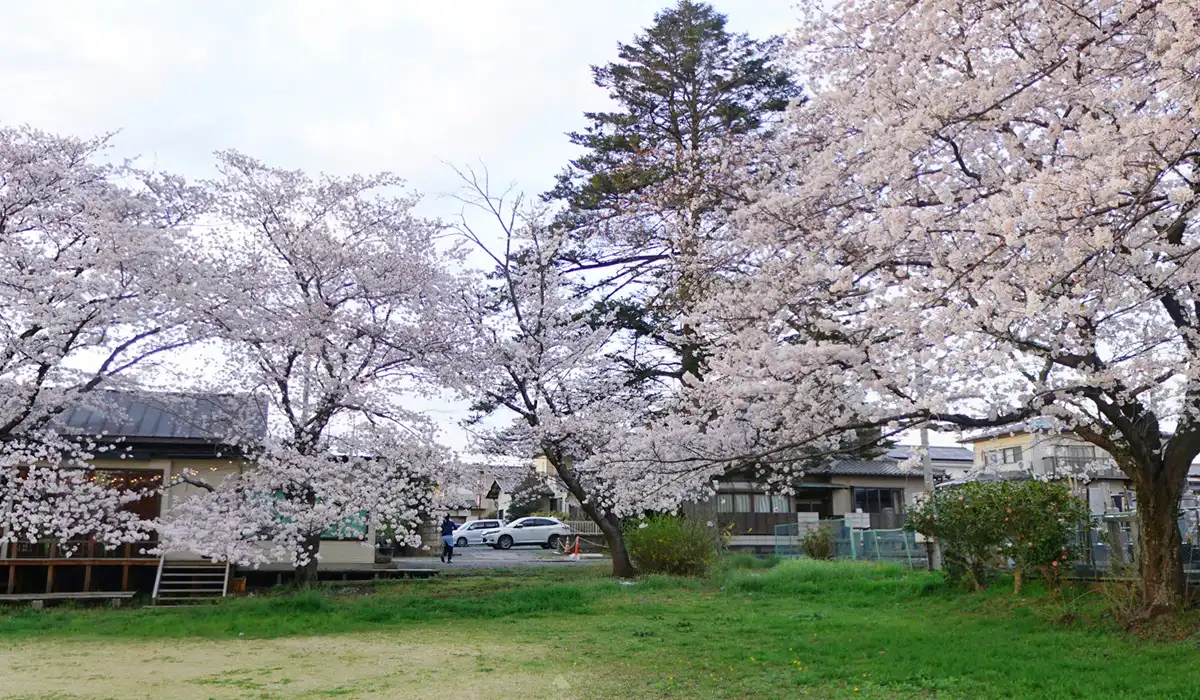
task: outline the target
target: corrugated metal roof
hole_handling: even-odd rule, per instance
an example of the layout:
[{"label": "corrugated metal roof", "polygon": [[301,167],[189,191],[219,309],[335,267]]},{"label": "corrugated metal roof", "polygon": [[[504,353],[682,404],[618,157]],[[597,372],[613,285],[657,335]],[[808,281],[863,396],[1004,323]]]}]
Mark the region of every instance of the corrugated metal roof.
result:
[{"label": "corrugated metal roof", "polygon": [[[930,459],[938,461],[951,461],[972,463],[974,459],[973,452],[969,449],[958,446],[929,446]],[[913,450],[918,449],[917,445],[896,445],[886,453],[887,457],[897,460],[907,459]]]},{"label": "corrugated metal roof", "polygon": [[87,397],[84,402],[63,412],[56,420],[58,430],[63,434],[150,439],[219,442],[233,433],[250,437],[263,437],[266,433],[266,409],[248,395],[191,394],[148,392],[104,391]]}]

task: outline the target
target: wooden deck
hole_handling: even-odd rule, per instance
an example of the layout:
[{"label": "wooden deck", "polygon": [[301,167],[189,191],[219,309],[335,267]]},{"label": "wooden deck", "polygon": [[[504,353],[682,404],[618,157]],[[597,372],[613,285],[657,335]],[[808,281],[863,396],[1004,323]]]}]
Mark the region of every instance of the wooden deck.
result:
[{"label": "wooden deck", "polygon": [[[5,582],[3,595],[39,595],[43,596],[61,593],[72,595],[92,593],[109,593],[105,591],[92,591],[93,571],[95,567],[120,568],[120,593],[130,592],[130,571],[138,567],[157,567],[158,558],[144,554],[139,551],[154,547],[157,543],[126,544],[115,550],[109,550],[92,540],[78,542],[66,547],[54,542],[30,543],[16,542],[0,548],[0,580]],[[18,570],[46,569],[45,593],[15,593],[18,581]],[[55,572],[68,568],[76,572],[83,568],[81,591],[55,591]]]}]

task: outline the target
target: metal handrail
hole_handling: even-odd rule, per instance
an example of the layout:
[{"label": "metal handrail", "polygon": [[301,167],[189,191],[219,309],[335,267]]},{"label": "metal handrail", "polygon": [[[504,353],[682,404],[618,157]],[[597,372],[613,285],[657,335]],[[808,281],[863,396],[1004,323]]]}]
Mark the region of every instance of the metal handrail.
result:
[{"label": "metal handrail", "polygon": [[157,570],[156,578],[153,590],[152,597],[153,600],[157,600],[159,596],[159,590],[162,577],[165,559],[165,555],[160,555]]}]

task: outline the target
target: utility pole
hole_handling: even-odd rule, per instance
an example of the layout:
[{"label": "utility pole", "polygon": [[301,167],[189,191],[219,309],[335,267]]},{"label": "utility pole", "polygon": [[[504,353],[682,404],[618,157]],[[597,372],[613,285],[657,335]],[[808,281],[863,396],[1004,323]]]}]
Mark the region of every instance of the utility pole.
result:
[{"label": "utility pole", "polygon": [[[927,497],[932,499],[931,506],[935,520],[937,516],[936,499],[934,495],[934,478],[931,457],[929,451],[928,429],[926,425],[922,425],[920,432],[921,438],[922,460],[925,486]],[[938,571],[941,567],[941,556],[940,545],[936,538],[932,538],[933,546],[932,568]]]}]

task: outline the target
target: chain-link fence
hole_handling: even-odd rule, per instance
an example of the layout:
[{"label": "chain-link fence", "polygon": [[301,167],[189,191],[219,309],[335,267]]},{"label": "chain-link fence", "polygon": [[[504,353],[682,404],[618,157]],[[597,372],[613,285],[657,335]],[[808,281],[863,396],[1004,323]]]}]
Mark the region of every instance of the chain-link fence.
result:
[{"label": "chain-link fence", "polygon": [[828,528],[833,536],[835,558],[863,561],[876,561],[902,563],[911,566],[925,566],[927,562],[923,548],[917,544],[914,533],[901,529],[855,529],[847,519],[832,519],[806,523],[790,523],[776,526],[774,536],[774,553],[781,557],[808,557],[804,545],[804,537],[818,528]]},{"label": "chain-link fence", "polygon": [[[1076,549],[1078,557],[1075,563],[1076,578],[1098,580],[1138,579],[1139,575],[1139,549],[1138,538],[1139,520],[1136,512],[1101,515],[1092,515],[1086,524],[1081,524],[1076,533]],[[1178,521],[1181,537],[1180,555],[1185,575],[1190,583],[1200,582],[1200,509],[1190,508],[1183,510]]]}]

